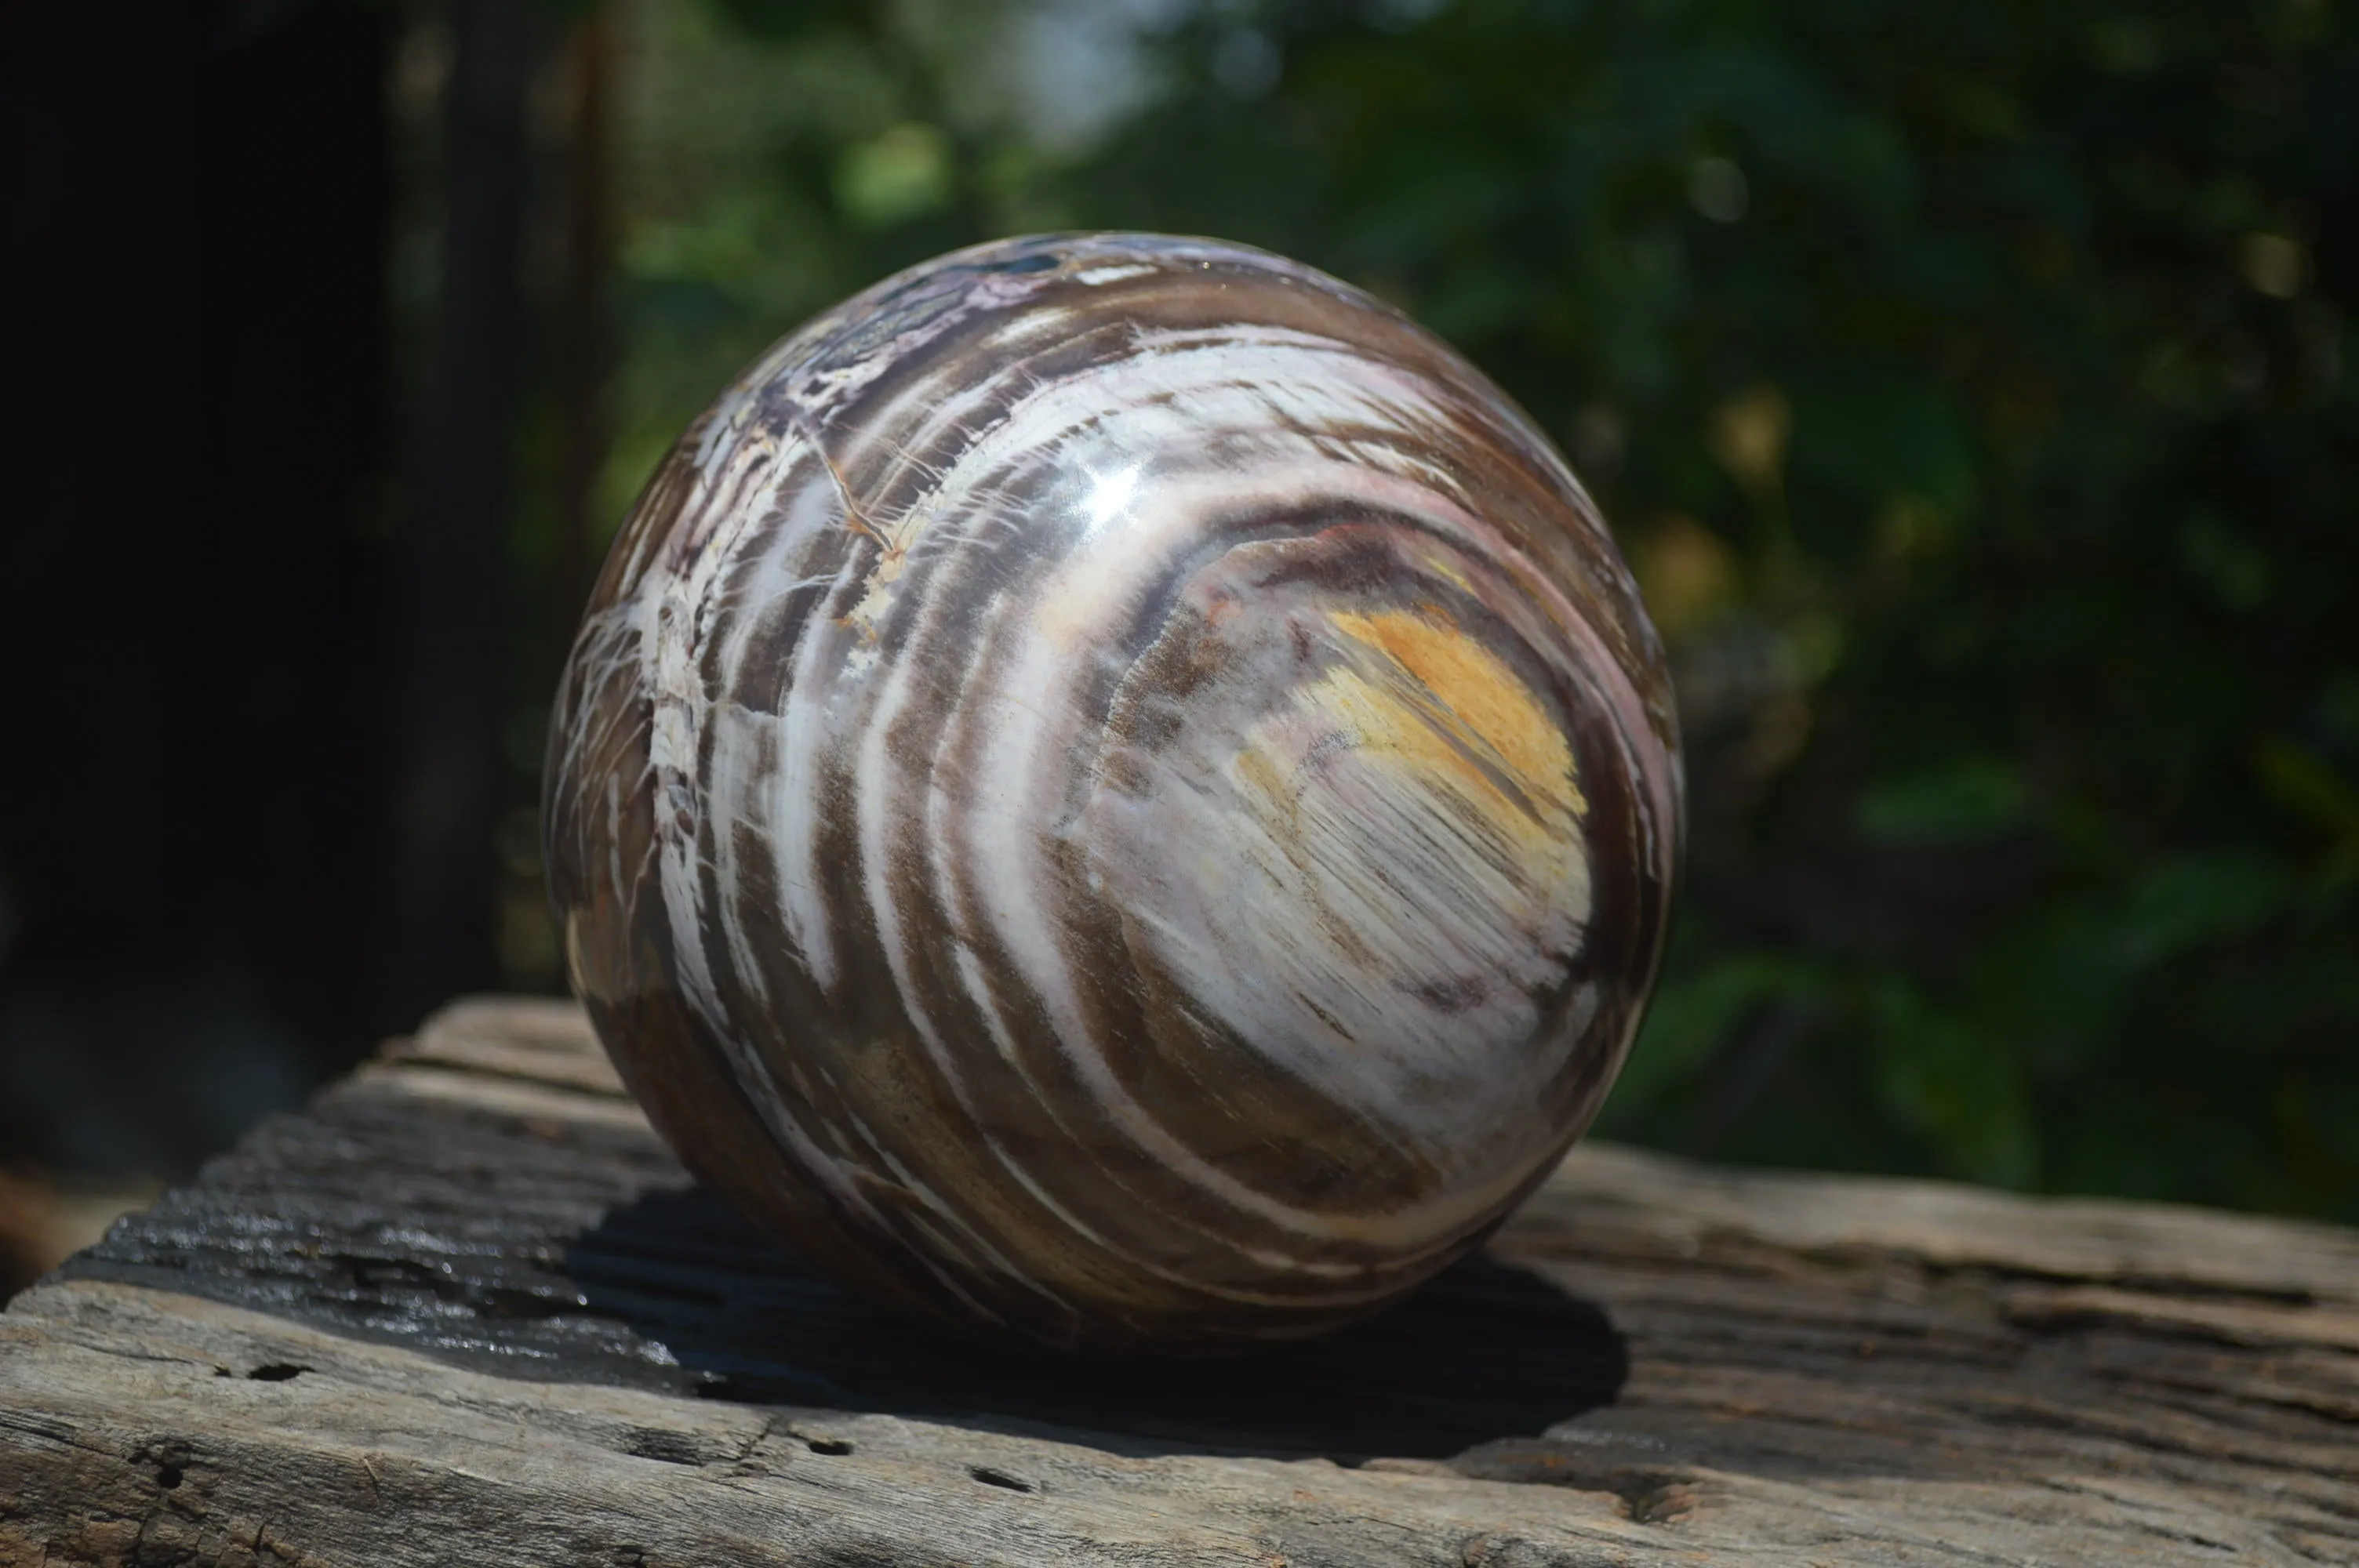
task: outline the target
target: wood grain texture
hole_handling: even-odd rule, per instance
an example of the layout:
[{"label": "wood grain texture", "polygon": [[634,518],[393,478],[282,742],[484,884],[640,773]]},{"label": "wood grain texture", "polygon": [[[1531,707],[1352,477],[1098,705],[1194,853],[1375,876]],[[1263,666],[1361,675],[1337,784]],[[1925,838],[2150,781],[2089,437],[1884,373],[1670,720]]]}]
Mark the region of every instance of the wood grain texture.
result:
[{"label": "wood grain texture", "polygon": [[1469,362],[1386,305],[1315,269],[1243,246],[1155,234],[1092,233],[999,241],[910,267],[798,330],[745,372],[680,438],[617,535],[560,687],[545,776],[548,865],[574,988],[650,1117],[692,1170],[837,1281],[951,1331],[1104,1350],[1213,1354],[1312,1334],[1395,1299],[1475,1248],[1593,1119],[1634,1034],[1661,947],[1680,828],[1678,744],[1664,657],[1597,509],[1545,435]]},{"label": "wood grain texture", "polygon": [[488,1001],[457,1008],[299,1117],[278,1120],[0,1313],[0,1568],[93,1564],[1288,1563],[1325,1564],[2352,1563],[2359,1561],[2359,1236],[2333,1227],[2120,1203],[2032,1201],[1931,1184],[1713,1171],[1621,1149],[1579,1150],[1479,1258],[1374,1322],[1257,1360],[1175,1373],[1054,1362],[899,1331],[793,1266],[687,1178],[613,1081],[573,1009]]}]

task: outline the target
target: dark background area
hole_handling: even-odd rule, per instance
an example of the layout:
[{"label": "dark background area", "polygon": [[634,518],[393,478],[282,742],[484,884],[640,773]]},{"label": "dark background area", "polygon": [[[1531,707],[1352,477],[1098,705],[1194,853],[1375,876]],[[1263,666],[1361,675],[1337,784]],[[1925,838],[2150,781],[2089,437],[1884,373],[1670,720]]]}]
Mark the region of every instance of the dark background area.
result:
[{"label": "dark background area", "polygon": [[1693,804],[1689,882],[1658,1003],[1600,1130],[1712,1158],[1906,1172],[2359,1218],[2359,637],[2353,634],[2359,25],[2337,0],[2055,6],[1995,0],[217,0],[145,14],[41,6],[0,64],[0,260],[13,312],[0,384],[12,503],[0,535],[9,737],[0,764],[0,1194],[176,1174],[459,990],[560,988],[531,818],[547,695],[589,572],[656,456],[733,372],[800,318],[902,264],[997,233],[1111,225],[1213,233],[1299,255],[1389,297],[1468,351],[1558,438],[1613,517],[1677,664]]}]

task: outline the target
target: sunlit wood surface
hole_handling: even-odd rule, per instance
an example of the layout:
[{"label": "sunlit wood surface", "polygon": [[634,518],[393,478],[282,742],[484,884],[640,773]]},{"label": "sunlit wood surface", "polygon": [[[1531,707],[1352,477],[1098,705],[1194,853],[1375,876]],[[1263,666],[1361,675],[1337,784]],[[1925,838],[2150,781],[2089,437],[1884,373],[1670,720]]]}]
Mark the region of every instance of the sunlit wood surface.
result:
[{"label": "sunlit wood surface", "polygon": [[1386,1317],[1266,1360],[1172,1369],[1033,1361],[897,1329],[808,1277],[692,1186],[644,1124],[569,1006],[489,1000],[455,1006],[296,1118],[278,1120],[12,1303],[0,1319],[0,1568],[126,1563],[516,1564],[1003,1563],[1521,1565],[1612,1563],[2343,1563],[2359,1562],[2359,1232],[2113,1201],[2037,1202],[1941,1184],[1713,1170],[1607,1146],[1582,1148],[1477,1260]]}]

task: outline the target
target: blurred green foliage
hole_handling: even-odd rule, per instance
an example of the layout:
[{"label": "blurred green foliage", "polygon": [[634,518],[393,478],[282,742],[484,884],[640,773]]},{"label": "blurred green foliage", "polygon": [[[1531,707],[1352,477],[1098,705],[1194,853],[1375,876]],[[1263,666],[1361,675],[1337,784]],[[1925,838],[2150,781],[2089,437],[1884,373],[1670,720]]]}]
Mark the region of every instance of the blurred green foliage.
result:
[{"label": "blurred green foliage", "polygon": [[903,264],[1000,232],[1118,225],[1223,235],[1306,258],[1392,299],[1469,351],[1555,433],[1613,516],[1677,661],[1694,807],[1688,887],[1658,1000],[1602,1130],[1719,1158],[1932,1173],[2027,1188],[2125,1193],[2359,1218],[2359,671],[2352,312],[2359,244],[2359,28],[2330,0],[2061,6],[2020,0],[933,0],[883,6],[802,0],[707,0],[627,11],[623,352],[603,514],[617,519],[666,443],[731,373],[799,318]]}]

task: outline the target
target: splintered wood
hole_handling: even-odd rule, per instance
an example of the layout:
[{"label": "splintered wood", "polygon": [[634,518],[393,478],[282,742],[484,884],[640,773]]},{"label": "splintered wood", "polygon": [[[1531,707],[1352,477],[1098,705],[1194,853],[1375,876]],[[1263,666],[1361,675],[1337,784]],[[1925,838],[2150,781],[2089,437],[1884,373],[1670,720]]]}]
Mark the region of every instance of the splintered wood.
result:
[{"label": "splintered wood", "polygon": [[689,1183],[627,1100],[572,1008],[505,1000],[460,1004],[297,1117],[276,1121],[0,1313],[0,1568],[101,1564],[568,1565],[1074,1563],[1291,1565],[2359,1563],[2359,1234],[2332,1227],[2104,1201],[2039,1202],[1930,1184],[1725,1172],[1595,1145],[1580,1151],[1479,1258],[1381,1319],[1274,1357],[1203,1368],[1078,1367],[902,1332],[809,1277]]}]

